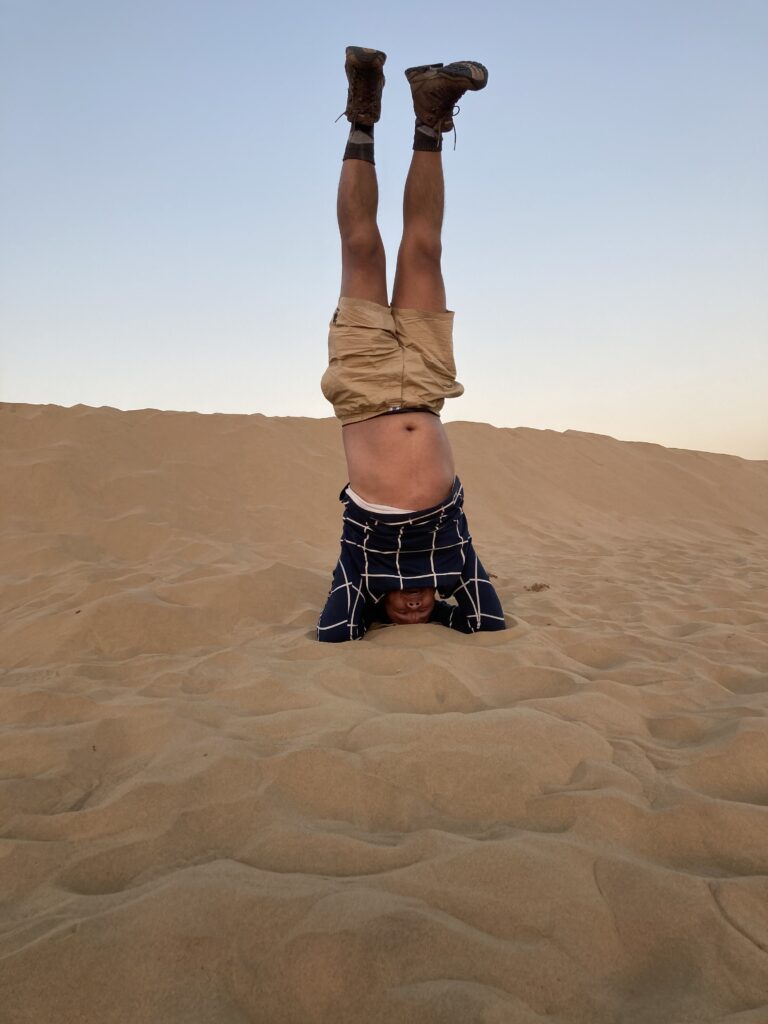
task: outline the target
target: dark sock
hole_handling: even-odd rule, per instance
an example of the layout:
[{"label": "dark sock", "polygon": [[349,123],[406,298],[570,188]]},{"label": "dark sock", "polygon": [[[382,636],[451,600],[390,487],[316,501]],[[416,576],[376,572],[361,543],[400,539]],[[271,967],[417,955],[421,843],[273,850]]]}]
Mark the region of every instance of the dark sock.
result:
[{"label": "dark sock", "polygon": [[418,151],[441,152],[442,148],[442,134],[436,130],[421,122],[417,118],[415,126],[413,150]]},{"label": "dark sock", "polygon": [[355,122],[351,124],[350,132],[344,153],[343,160],[352,159],[364,160],[375,165],[374,154],[374,125],[364,125]]}]

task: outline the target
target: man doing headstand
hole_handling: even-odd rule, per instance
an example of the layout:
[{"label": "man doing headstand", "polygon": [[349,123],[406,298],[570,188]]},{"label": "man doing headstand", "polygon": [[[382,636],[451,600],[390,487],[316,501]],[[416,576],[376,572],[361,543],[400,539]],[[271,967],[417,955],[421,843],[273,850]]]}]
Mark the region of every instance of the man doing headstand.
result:
[{"label": "man doing headstand", "polygon": [[463,488],[455,474],[452,450],[439,416],[445,398],[461,396],[464,387],[456,381],[452,345],[453,312],[448,311],[441,269],[441,236],[444,196],[441,148],[443,132],[452,130],[455,103],[468,90],[484,89],[488,75],[483,65],[469,61],[409,68],[405,73],[411,87],[416,117],[413,155],[404,191],[404,224],[390,306],[387,292],[385,254],[377,223],[378,188],[374,160],[374,124],[379,120],[386,54],[371,48],[347,47],[345,67],[349,84],[346,116],[352,124],[342,166],[337,207],[342,253],[341,295],[329,329],[329,365],[320,385],[341,423],[350,484],[339,495],[344,507],[341,552],[318,626],[318,640],[336,642],[361,638],[374,620],[406,625],[434,621],[466,633],[506,628],[500,601],[473,547],[463,509]]}]

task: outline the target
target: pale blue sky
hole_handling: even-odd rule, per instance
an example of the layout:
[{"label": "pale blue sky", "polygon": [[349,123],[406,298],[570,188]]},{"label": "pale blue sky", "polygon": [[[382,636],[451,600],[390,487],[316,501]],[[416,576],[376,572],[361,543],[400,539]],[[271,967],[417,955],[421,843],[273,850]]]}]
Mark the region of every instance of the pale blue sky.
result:
[{"label": "pale blue sky", "polygon": [[392,254],[398,242],[402,185],[412,141],[412,111],[403,69],[414,63],[478,58],[490,68],[489,88],[462,101],[456,151],[446,139],[447,211],[444,248],[449,305],[456,310],[456,358],[466,395],[447,404],[444,418],[606,433],[619,437],[768,459],[768,0],[531,0],[524,2],[329,4],[176,0],[0,0],[0,97],[2,120],[0,175],[0,400],[319,416],[332,414],[318,390],[326,354],[326,326],[339,289],[334,192],[345,138],[343,50],[347,43],[376,46],[389,53],[383,115],[376,133],[383,237]]}]

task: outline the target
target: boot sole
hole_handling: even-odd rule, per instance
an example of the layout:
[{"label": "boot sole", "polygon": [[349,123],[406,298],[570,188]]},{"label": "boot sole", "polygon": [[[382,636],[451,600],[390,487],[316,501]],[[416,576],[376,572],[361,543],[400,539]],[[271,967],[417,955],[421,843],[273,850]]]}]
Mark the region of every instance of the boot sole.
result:
[{"label": "boot sole", "polygon": [[359,67],[372,69],[377,68],[382,68],[386,60],[386,54],[381,51],[364,47],[348,46],[346,49],[346,60],[347,64],[352,63]]},{"label": "boot sole", "polygon": [[413,67],[406,69],[404,73],[409,80],[412,75],[431,70],[436,70],[441,69],[445,66],[441,63],[436,63],[432,64]]},{"label": "boot sole", "polygon": [[486,86],[488,79],[488,71],[486,67],[478,62],[471,62],[477,67],[481,68],[485,76],[481,81],[473,77],[470,69],[459,65],[447,65],[437,64],[420,66],[407,69],[404,73],[410,82],[411,77],[432,69],[439,71],[440,76],[461,80],[466,83],[465,88],[470,91],[478,91]]}]

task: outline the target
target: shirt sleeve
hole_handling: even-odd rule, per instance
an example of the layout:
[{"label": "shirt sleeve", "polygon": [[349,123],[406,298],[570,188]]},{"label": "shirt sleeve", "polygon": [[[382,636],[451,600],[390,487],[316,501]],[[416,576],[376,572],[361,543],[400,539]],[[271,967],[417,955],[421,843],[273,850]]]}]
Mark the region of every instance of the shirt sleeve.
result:
[{"label": "shirt sleeve", "polygon": [[443,601],[437,601],[433,610],[432,621],[437,621],[453,629],[466,633],[502,630],[506,628],[504,613],[498,596],[478,556],[470,544],[459,584],[452,594],[456,601],[456,605]]},{"label": "shirt sleeve", "polygon": [[344,560],[343,552],[335,568],[328,597],[317,626],[317,639],[322,642],[341,642],[363,638],[368,628],[370,617],[367,611],[366,602],[362,579],[352,563]]}]

